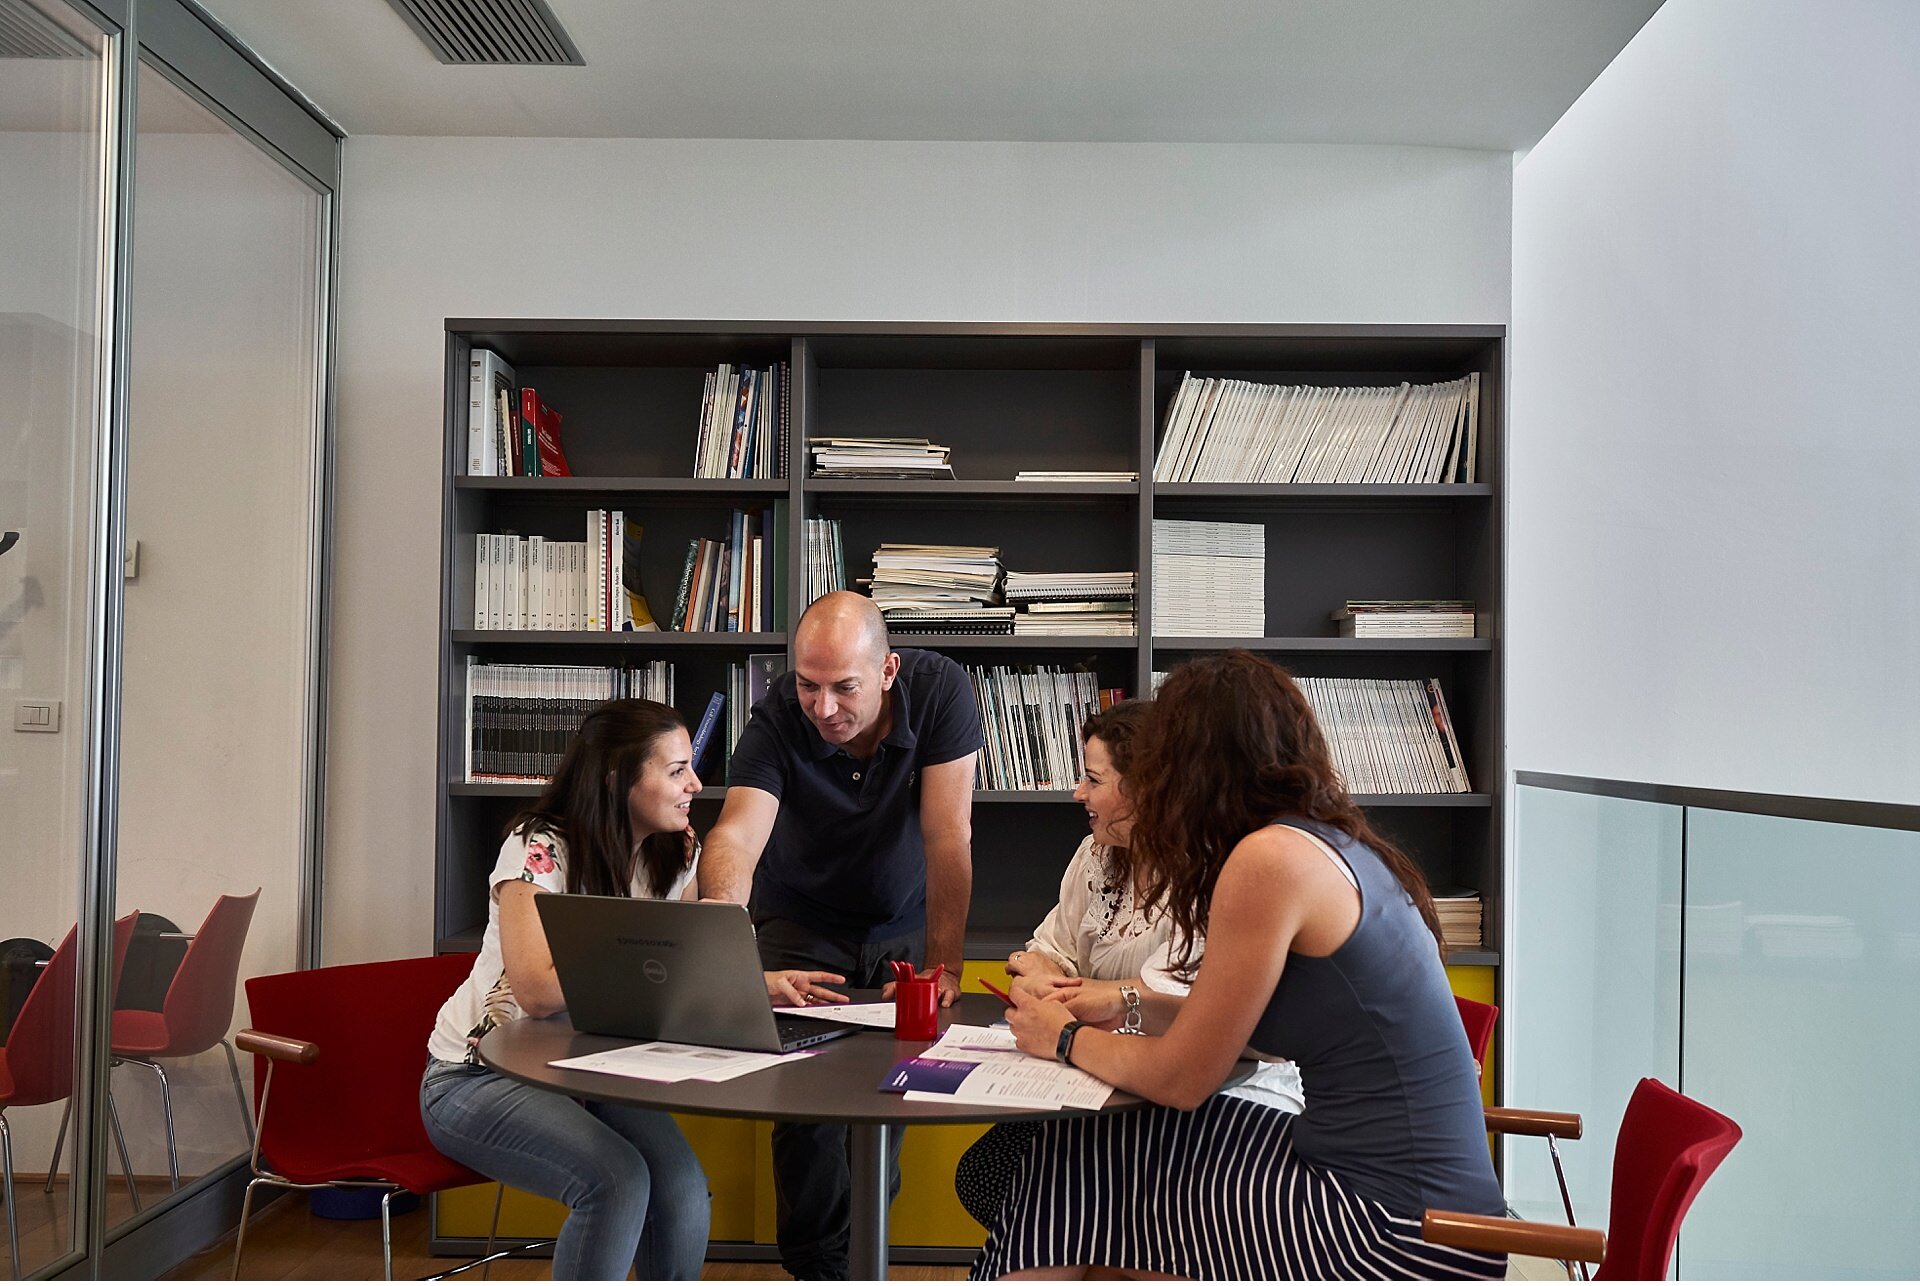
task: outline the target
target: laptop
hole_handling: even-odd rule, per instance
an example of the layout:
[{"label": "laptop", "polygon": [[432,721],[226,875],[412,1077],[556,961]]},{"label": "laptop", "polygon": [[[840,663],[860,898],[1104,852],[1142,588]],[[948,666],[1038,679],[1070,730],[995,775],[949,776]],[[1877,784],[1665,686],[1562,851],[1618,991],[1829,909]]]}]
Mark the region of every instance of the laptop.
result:
[{"label": "laptop", "polygon": [[572,1024],[580,1032],[763,1052],[789,1053],[863,1030],[857,1025],[774,1012],[768,998],[748,910],[735,904],[542,893],[535,898]]}]

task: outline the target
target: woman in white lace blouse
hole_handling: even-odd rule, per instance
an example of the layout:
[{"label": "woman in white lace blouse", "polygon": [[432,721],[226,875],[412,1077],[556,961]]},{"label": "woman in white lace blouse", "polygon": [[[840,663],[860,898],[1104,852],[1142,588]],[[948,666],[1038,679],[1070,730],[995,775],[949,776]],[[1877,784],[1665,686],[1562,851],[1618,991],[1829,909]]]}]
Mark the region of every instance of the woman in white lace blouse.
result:
[{"label": "woman in white lace blouse", "polygon": [[[1126,854],[1133,813],[1125,791],[1125,775],[1132,762],[1135,741],[1152,708],[1150,701],[1124,701],[1089,718],[1082,728],[1084,773],[1073,795],[1087,810],[1091,832],[1076,850],[1062,878],[1057,904],[1043,919],[1024,949],[1010,954],[1007,967],[1015,989],[1046,999],[1064,999],[1068,993],[1111,992],[1116,1009],[1137,1015],[1141,991],[1183,995],[1190,989],[1169,972],[1168,950],[1172,920],[1140,906]],[[956,1169],[956,1191],[965,1208],[984,1226],[990,1226],[1006,1194],[1013,1173],[1032,1140],[1035,1126],[1015,1122],[994,1127],[964,1154]],[[1269,1063],[1233,1092],[1294,1113],[1303,1110],[1298,1071],[1290,1062]]]}]

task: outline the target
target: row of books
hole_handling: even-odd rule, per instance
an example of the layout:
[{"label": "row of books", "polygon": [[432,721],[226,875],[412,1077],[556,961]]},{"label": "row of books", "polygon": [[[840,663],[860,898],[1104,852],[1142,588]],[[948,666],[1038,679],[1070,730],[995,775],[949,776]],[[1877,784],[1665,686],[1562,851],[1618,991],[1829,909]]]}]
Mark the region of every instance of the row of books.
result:
[{"label": "row of books", "polygon": [[1476,627],[1474,604],[1466,600],[1349,600],[1330,615],[1341,637],[1366,638],[1474,638]]},{"label": "row of books", "polygon": [[498,354],[480,347],[470,352],[466,474],[473,476],[572,476],[560,440],[561,416],[531,387],[518,387],[513,368]]},{"label": "row of books", "polygon": [[1366,679],[1299,676],[1295,678],[1313,708],[1345,789],[1353,793],[1465,793],[1471,789],[1456,733],[1438,679]]},{"label": "row of books", "polygon": [[476,534],[473,627],[482,630],[641,631],[658,629],[639,585],[638,556],[644,528],[626,519],[622,510],[587,510],[585,542],[566,542],[508,533]]},{"label": "row of books", "polygon": [[[1344,787],[1354,794],[1389,793],[1427,794],[1466,793],[1472,791],[1458,739],[1438,679],[1361,679],[1294,676],[1314,712]],[[1150,690],[1157,695],[1169,671],[1153,671]]]},{"label": "row of books", "polygon": [[636,668],[485,663],[471,656],[466,661],[466,693],[464,779],[469,782],[545,781],[552,776],[586,713],[605,700],[639,696],[673,705],[676,696],[673,663],[658,660]]},{"label": "row of books", "polygon": [[953,478],[949,447],[920,438],[849,437],[845,438],[808,438],[808,448],[812,461],[811,476],[820,478]]},{"label": "row of books", "polygon": [[1259,523],[1154,519],[1152,606],[1154,632],[1173,637],[1260,637],[1265,635],[1265,526]]},{"label": "row of books", "polygon": [[790,386],[788,363],[781,362],[762,369],[740,368],[724,362],[706,376],[696,441],[693,476],[697,478],[738,479],[771,479],[784,477],[790,409]]},{"label": "row of books", "polygon": [[698,538],[689,541],[667,629],[676,631],[753,632],[786,628],[785,565],[786,536],[785,501],[776,502],[771,514],[760,510],[733,510],[728,535],[720,539]]},{"label": "row of books", "polygon": [[1215,481],[1269,483],[1422,483],[1473,482],[1476,475],[1479,374],[1427,385],[1336,387],[1267,384],[1234,379],[1195,378],[1186,373],[1167,410],[1153,476],[1156,482]]},{"label": "row of books", "polygon": [[1100,689],[1095,673],[1051,667],[969,666],[965,668],[973,685],[983,733],[983,748],[976,766],[975,788],[990,790],[1072,790],[1083,772],[1080,730],[1089,716],[1125,698],[1120,689]]},{"label": "row of books", "polygon": [[808,518],[805,522],[805,571],[806,599],[809,604],[825,594],[846,589],[845,563],[840,519]]}]

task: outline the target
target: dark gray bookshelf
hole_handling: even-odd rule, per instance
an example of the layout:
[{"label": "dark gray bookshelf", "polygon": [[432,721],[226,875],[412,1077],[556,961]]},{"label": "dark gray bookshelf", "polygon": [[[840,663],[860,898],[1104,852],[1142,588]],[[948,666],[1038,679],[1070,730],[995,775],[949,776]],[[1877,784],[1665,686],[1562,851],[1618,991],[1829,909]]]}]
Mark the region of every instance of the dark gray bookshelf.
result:
[{"label": "dark gray bookshelf", "polygon": [[[574,541],[586,508],[620,508],[647,524],[640,572],[655,614],[670,612],[687,539],[719,535],[731,510],[787,504],[787,585],[802,586],[805,518],[841,519],[850,580],[866,573],[871,550],[884,540],[995,545],[1011,570],[1135,570],[1141,636],[896,635],[895,644],[944,651],[966,664],[1044,664],[1093,669],[1102,685],[1145,695],[1152,673],[1192,656],[1246,646],[1304,675],[1440,679],[1467,758],[1474,794],[1358,796],[1380,827],[1415,856],[1436,884],[1476,887],[1483,896],[1486,949],[1452,953],[1454,964],[1498,965],[1504,843],[1503,653],[1504,327],[1462,327],[648,321],[592,319],[449,319],[447,326],[440,765],[435,938],[443,951],[477,944],[488,871],[506,821],[539,791],[533,783],[461,783],[465,660],[629,665],[655,656],[675,661],[682,711],[694,720],[726,667],[752,652],[785,651],[802,604],[796,587],[780,629],[758,633],[477,631],[470,629],[474,533],[508,530]],[[1155,483],[1151,474],[1167,406],[1184,371],[1195,375],[1330,385],[1425,382],[1481,373],[1478,483],[1434,485]],[[1019,945],[1055,897],[1061,871],[1085,830],[1084,813],[1065,791],[977,791],[974,812],[975,888],[968,952],[991,958]],[[1152,523],[1157,516],[1259,522],[1267,529],[1266,635],[1247,639],[1156,637],[1152,631]],[[465,477],[467,352],[475,344],[497,350],[563,415],[562,438],[575,478]],[[720,362],[760,366],[791,363],[791,422],[782,479],[716,480],[690,477],[704,375]],[[954,480],[814,479],[803,477],[808,436],[921,435],[953,447]],[[1458,598],[1476,601],[1485,637],[1470,639],[1337,638],[1327,615],[1349,598]],[[1100,469],[1137,472],[1138,482],[1016,483],[1018,470]],[[725,790],[716,779],[695,804],[695,825],[710,826]]]}]

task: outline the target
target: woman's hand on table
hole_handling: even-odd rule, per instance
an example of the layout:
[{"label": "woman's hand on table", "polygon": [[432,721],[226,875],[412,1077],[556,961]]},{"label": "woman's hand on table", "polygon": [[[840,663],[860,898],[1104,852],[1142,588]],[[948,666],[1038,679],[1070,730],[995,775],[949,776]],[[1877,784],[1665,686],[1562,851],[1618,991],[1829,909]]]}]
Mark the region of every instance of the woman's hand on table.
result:
[{"label": "woman's hand on table", "polygon": [[1048,970],[1013,977],[1009,985],[1009,991],[1021,993],[1039,1000],[1064,1000],[1085,985],[1084,979],[1062,975]]},{"label": "woman's hand on table", "polygon": [[848,998],[827,988],[823,983],[844,984],[844,976],[826,971],[794,969],[765,972],[764,977],[769,998],[774,1006],[804,1006],[814,1004],[845,1004]]},{"label": "woman's hand on table", "polygon": [[1016,989],[1011,994],[1015,1005],[1007,1011],[1007,1021],[1019,1048],[1029,1055],[1051,1060],[1057,1056],[1059,1033],[1073,1015],[1067,1006],[1057,1001],[1039,999]]}]

